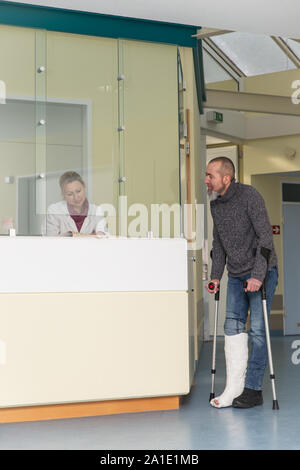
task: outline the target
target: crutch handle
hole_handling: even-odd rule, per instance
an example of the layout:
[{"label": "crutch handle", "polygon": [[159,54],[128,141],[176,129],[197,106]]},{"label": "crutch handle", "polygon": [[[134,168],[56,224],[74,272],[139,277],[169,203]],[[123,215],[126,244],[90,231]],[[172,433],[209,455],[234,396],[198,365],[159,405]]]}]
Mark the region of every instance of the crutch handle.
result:
[{"label": "crutch handle", "polygon": [[212,282],[211,281],[208,285],[208,289],[212,291],[214,290],[215,286],[216,285]]},{"label": "crutch handle", "polygon": [[[248,283],[245,279],[243,282],[243,288],[246,289],[248,285]],[[261,291],[263,291],[263,283],[262,286],[260,288]]]},{"label": "crutch handle", "polygon": [[261,249],[261,253],[264,258],[265,258],[267,265],[267,272],[263,282],[261,290],[262,290],[262,299],[265,300],[266,300],[266,284],[268,269],[268,264],[270,255],[272,251],[267,248],[262,247]]},{"label": "crutch handle", "polygon": [[[214,291],[215,287],[216,287],[215,283],[211,282],[208,284],[208,288],[210,291]],[[220,290],[218,290],[215,294],[215,300],[217,301],[219,300]]]}]

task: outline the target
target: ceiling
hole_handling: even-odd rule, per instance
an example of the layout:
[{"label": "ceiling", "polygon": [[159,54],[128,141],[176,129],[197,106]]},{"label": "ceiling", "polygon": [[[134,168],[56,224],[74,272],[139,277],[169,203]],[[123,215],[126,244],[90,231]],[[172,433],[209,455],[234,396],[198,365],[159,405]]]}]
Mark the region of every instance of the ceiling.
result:
[{"label": "ceiling", "polygon": [[143,19],[217,28],[221,29],[279,36],[291,38],[300,38],[299,20],[300,14],[300,2],[296,0],[263,0],[242,0],[238,2],[234,0],[163,0],[85,0],[13,0],[18,3],[38,5],[107,14]]},{"label": "ceiling", "polygon": [[[228,80],[233,78],[237,80],[244,77],[300,68],[300,41],[300,30],[299,26],[300,8],[300,1],[292,0],[263,0],[245,0],[238,2],[234,0],[195,0],[163,0],[151,0],[147,1],[137,0],[84,0],[14,0],[15,3],[29,4],[43,6],[76,10],[151,20],[193,25],[201,27],[198,31],[199,37],[203,37],[205,79],[206,83]],[[215,34],[204,32],[214,27]]]},{"label": "ceiling", "polygon": [[216,137],[210,135],[206,135],[206,144],[209,145],[216,145],[227,144],[228,142],[228,140],[226,140]]}]

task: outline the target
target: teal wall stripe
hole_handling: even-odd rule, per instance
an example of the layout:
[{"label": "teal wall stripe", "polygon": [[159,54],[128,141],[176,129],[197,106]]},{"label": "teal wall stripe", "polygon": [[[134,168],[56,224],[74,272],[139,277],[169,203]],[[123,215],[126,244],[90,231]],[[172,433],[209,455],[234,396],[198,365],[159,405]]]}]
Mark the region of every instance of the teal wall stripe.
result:
[{"label": "teal wall stripe", "polygon": [[192,37],[200,27],[163,22],[144,20],[71,10],[50,7],[30,5],[26,4],[4,1],[0,1],[0,24],[19,26],[71,33],[87,35],[129,39],[158,42],[178,45],[188,47],[195,47],[197,42],[196,38]]},{"label": "teal wall stripe", "polygon": [[196,45],[193,49],[194,68],[197,96],[199,112],[201,114],[203,114],[203,102],[206,101],[205,85],[204,74],[203,60],[202,47],[202,41],[198,40]]}]

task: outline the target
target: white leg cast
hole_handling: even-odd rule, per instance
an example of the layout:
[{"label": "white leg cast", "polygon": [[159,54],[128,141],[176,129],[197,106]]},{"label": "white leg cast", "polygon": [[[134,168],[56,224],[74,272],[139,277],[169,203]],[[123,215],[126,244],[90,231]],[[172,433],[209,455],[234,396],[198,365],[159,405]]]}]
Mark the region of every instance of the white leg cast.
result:
[{"label": "white leg cast", "polygon": [[234,398],[238,396],[243,392],[248,358],[248,333],[241,333],[236,335],[230,336],[225,335],[225,342],[224,346],[226,366],[226,386],[224,392],[219,396],[210,401],[211,405],[218,408],[231,406]]}]

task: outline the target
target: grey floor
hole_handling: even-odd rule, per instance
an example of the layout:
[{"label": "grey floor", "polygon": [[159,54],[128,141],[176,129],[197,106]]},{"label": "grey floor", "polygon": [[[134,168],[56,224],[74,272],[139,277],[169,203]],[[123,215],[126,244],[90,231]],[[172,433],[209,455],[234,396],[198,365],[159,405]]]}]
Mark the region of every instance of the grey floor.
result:
[{"label": "grey floor", "polygon": [[[212,343],[208,342],[203,345],[194,385],[189,395],[184,398],[180,410],[157,412],[148,412],[76,419],[0,425],[0,450],[18,449],[35,450],[41,449],[116,450],[150,449],[165,450],[239,450],[275,450],[300,450],[300,365],[292,364],[293,340],[300,340],[299,337],[272,337],[273,359],[276,377],[276,388],[280,409],[276,411],[272,410],[272,397],[270,381],[266,372],[264,388],[264,405],[246,410],[229,408],[215,409],[209,405],[211,354]],[[217,352],[216,393],[223,390],[225,378],[225,369],[222,339],[218,339]]]}]

